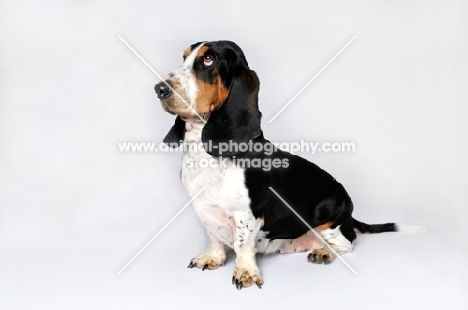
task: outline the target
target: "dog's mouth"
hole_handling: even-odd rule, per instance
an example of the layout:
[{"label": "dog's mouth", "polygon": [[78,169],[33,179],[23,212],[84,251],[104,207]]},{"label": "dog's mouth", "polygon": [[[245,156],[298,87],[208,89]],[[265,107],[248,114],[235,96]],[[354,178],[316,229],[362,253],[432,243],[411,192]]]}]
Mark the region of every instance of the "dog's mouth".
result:
[{"label": "dog's mouth", "polygon": [[196,122],[206,122],[209,117],[209,114],[207,113],[201,113],[203,114],[195,115],[188,115],[190,116],[184,115],[179,115],[182,119],[183,120],[187,122],[189,121]]},{"label": "dog's mouth", "polygon": [[166,103],[165,99],[160,99],[160,100],[162,104],[163,109],[167,112],[173,115],[176,115],[176,113],[172,111],[168,104]]},{"label": "dog's mouth", "polygon": [[178,112],[174,112],[171,108],[169,104],[164,100],[166,99],[160,99],[162,106],[163,110],[167,112],[172,115],[177,115],[181,117],[184,121],[206,122],[210,115],[210,113],[204,113],[198,114],[194,113],[190,113],[190,111]]}]

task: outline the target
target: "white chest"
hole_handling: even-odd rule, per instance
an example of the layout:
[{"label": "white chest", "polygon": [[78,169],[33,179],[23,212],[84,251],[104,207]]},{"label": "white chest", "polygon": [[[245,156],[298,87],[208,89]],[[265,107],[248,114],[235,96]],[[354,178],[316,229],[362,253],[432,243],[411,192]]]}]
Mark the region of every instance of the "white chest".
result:
[{"label": "white chest", "polygon": [[205,152],[201,140],[201,134],[202,126],[198,127],[197,124],[187,124],[187,129],[184,145],[185,149],[182,160],[181,180],[191,198],[203,188],[205,188],[197,200],[199,202],[220,207],[228,211],[246,210],[250,206],[250,201],[245,183],[244,169],[235,166],[231,159],[220,157],[214,157]]},{"label": "white chest", "polygon": [[191,198],[203,189],[201,193],[193,202],[194,208],[200,220],[205,227],[210,239],[218,240],[229,246],[233,247],[236,225],[234,218],[234,214],[238,211],[246,212],[251,214],[250,207],[250,200],[245,183],[244,170],[235,166],[233,162],[226,158],[216,158],[206,153],[201,142],[201,137],[202,125],[187,123],[184,144],[184,153],[182,159],[181,180]]}]

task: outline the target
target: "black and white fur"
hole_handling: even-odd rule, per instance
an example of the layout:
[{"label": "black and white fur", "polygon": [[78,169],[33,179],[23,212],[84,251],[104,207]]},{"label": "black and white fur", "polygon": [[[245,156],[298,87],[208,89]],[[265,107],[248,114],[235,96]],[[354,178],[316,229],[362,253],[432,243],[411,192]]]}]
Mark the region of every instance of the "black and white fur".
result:
[{"label": "black and white fur", "polygon": [[[238,289],[256,284],[261,287],[263,278],[256,262],[256,253],[288,253],[309,251],[308,260],[315,263],[331,263],[335,254],[317,238],[314,232],[318,233],[338,254],[352,252],[352,243],[356,236],[355,232],[368,233],[378,233],[388,231],[409,231],[422,230],[422,226],[389,224],[368,225],[352,218],[353,203],[342,185],[329,174],[314,164],[302,158],[276,149],[270,156],[264,152],[245,152],[231,151],[221,154],[216,146],[223,142],[232,141],[239,143],[250,141],[264,145],[270,142],[264,138],[260,125],[261,114],[258,108],[259,81],[254,71],[250,70],[242,50],[235,43],[228,41],[196,43],[186,50],[182,67],[172,73],[155,88],[164,110],[178,116],[174,125],[163,141],[177,145],[183,140],[186,150],[182,161],[181,180],[191,198],[205,187],[193,203],[195,210],[206,230],[210,243],[206,251],[192,259],[189,266],[204,269],[215,269],[224,264],[226,257],[226,246],[233,249],[236,254],[236,264],[232,280]],[[288,167],[274,168],[268,171],[261,168],[243,168],[233,163],[235,159],[288,161]],[[202,160],[219,160],[220,156],[225,158],[225,165],[202,168],[192,164]],[[311,231],[269,188],[274,189],[315,231]],[[193,146],[208,142],[215,147],[209,150]],[[227,97],[220,96],[227,90]],[[207,93],[214,93],[212,99]],[[218,94],[213,90],[219,89]]]}]

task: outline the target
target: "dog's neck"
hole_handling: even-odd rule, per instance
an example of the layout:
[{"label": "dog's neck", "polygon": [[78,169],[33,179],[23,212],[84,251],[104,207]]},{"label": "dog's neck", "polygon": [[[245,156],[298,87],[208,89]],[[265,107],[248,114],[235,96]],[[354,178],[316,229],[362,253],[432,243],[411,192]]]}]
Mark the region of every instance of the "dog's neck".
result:
[{"label": "dog's neck", "polygon": [[192,142],[200,141],[203,128],[205,124],[205,123],[198,120],[194,121],[188,120],[185,123],[185,141],[188,142]]},{"label": "dog's neck", "polygon": [[[202,131],[205,125],[205,123],[200,121],[201,120],[186,120],[185,123],[185,140],[186,142],[190,142],[194,141],[196,142],[201,140]],[[250,140],[252,140],[258,137],[262,134],[262,130],[260,128],[258,131],[254,133]]]}]

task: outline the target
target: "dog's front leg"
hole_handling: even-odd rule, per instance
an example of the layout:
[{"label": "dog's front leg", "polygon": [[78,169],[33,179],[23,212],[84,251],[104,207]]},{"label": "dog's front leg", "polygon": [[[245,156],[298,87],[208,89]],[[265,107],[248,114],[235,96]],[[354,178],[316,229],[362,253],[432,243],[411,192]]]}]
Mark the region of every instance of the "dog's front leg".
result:
[{"label": "dog's front leg", "polygon": [[239,289],[251,286],[255,283],[260,289],[263,283],[263,279],[256,262],[256,249],[255,247],[257,236],[262,225],[261,219],[255,219],[255,218],[250,210],[248,211],[234,211],[234,217],[235,223],[233,248],[236,254],[236,266],[233,274],[232,283]]},{"label": "dog's front leg", "polygon": [[203,253],[192,259],[189,264],[188,268],[198,267],[204,271],[206,269],[213,270],[223,265],[226,259],[225,245],[220,240],[210,239],[210,244],[207,250]]}]

